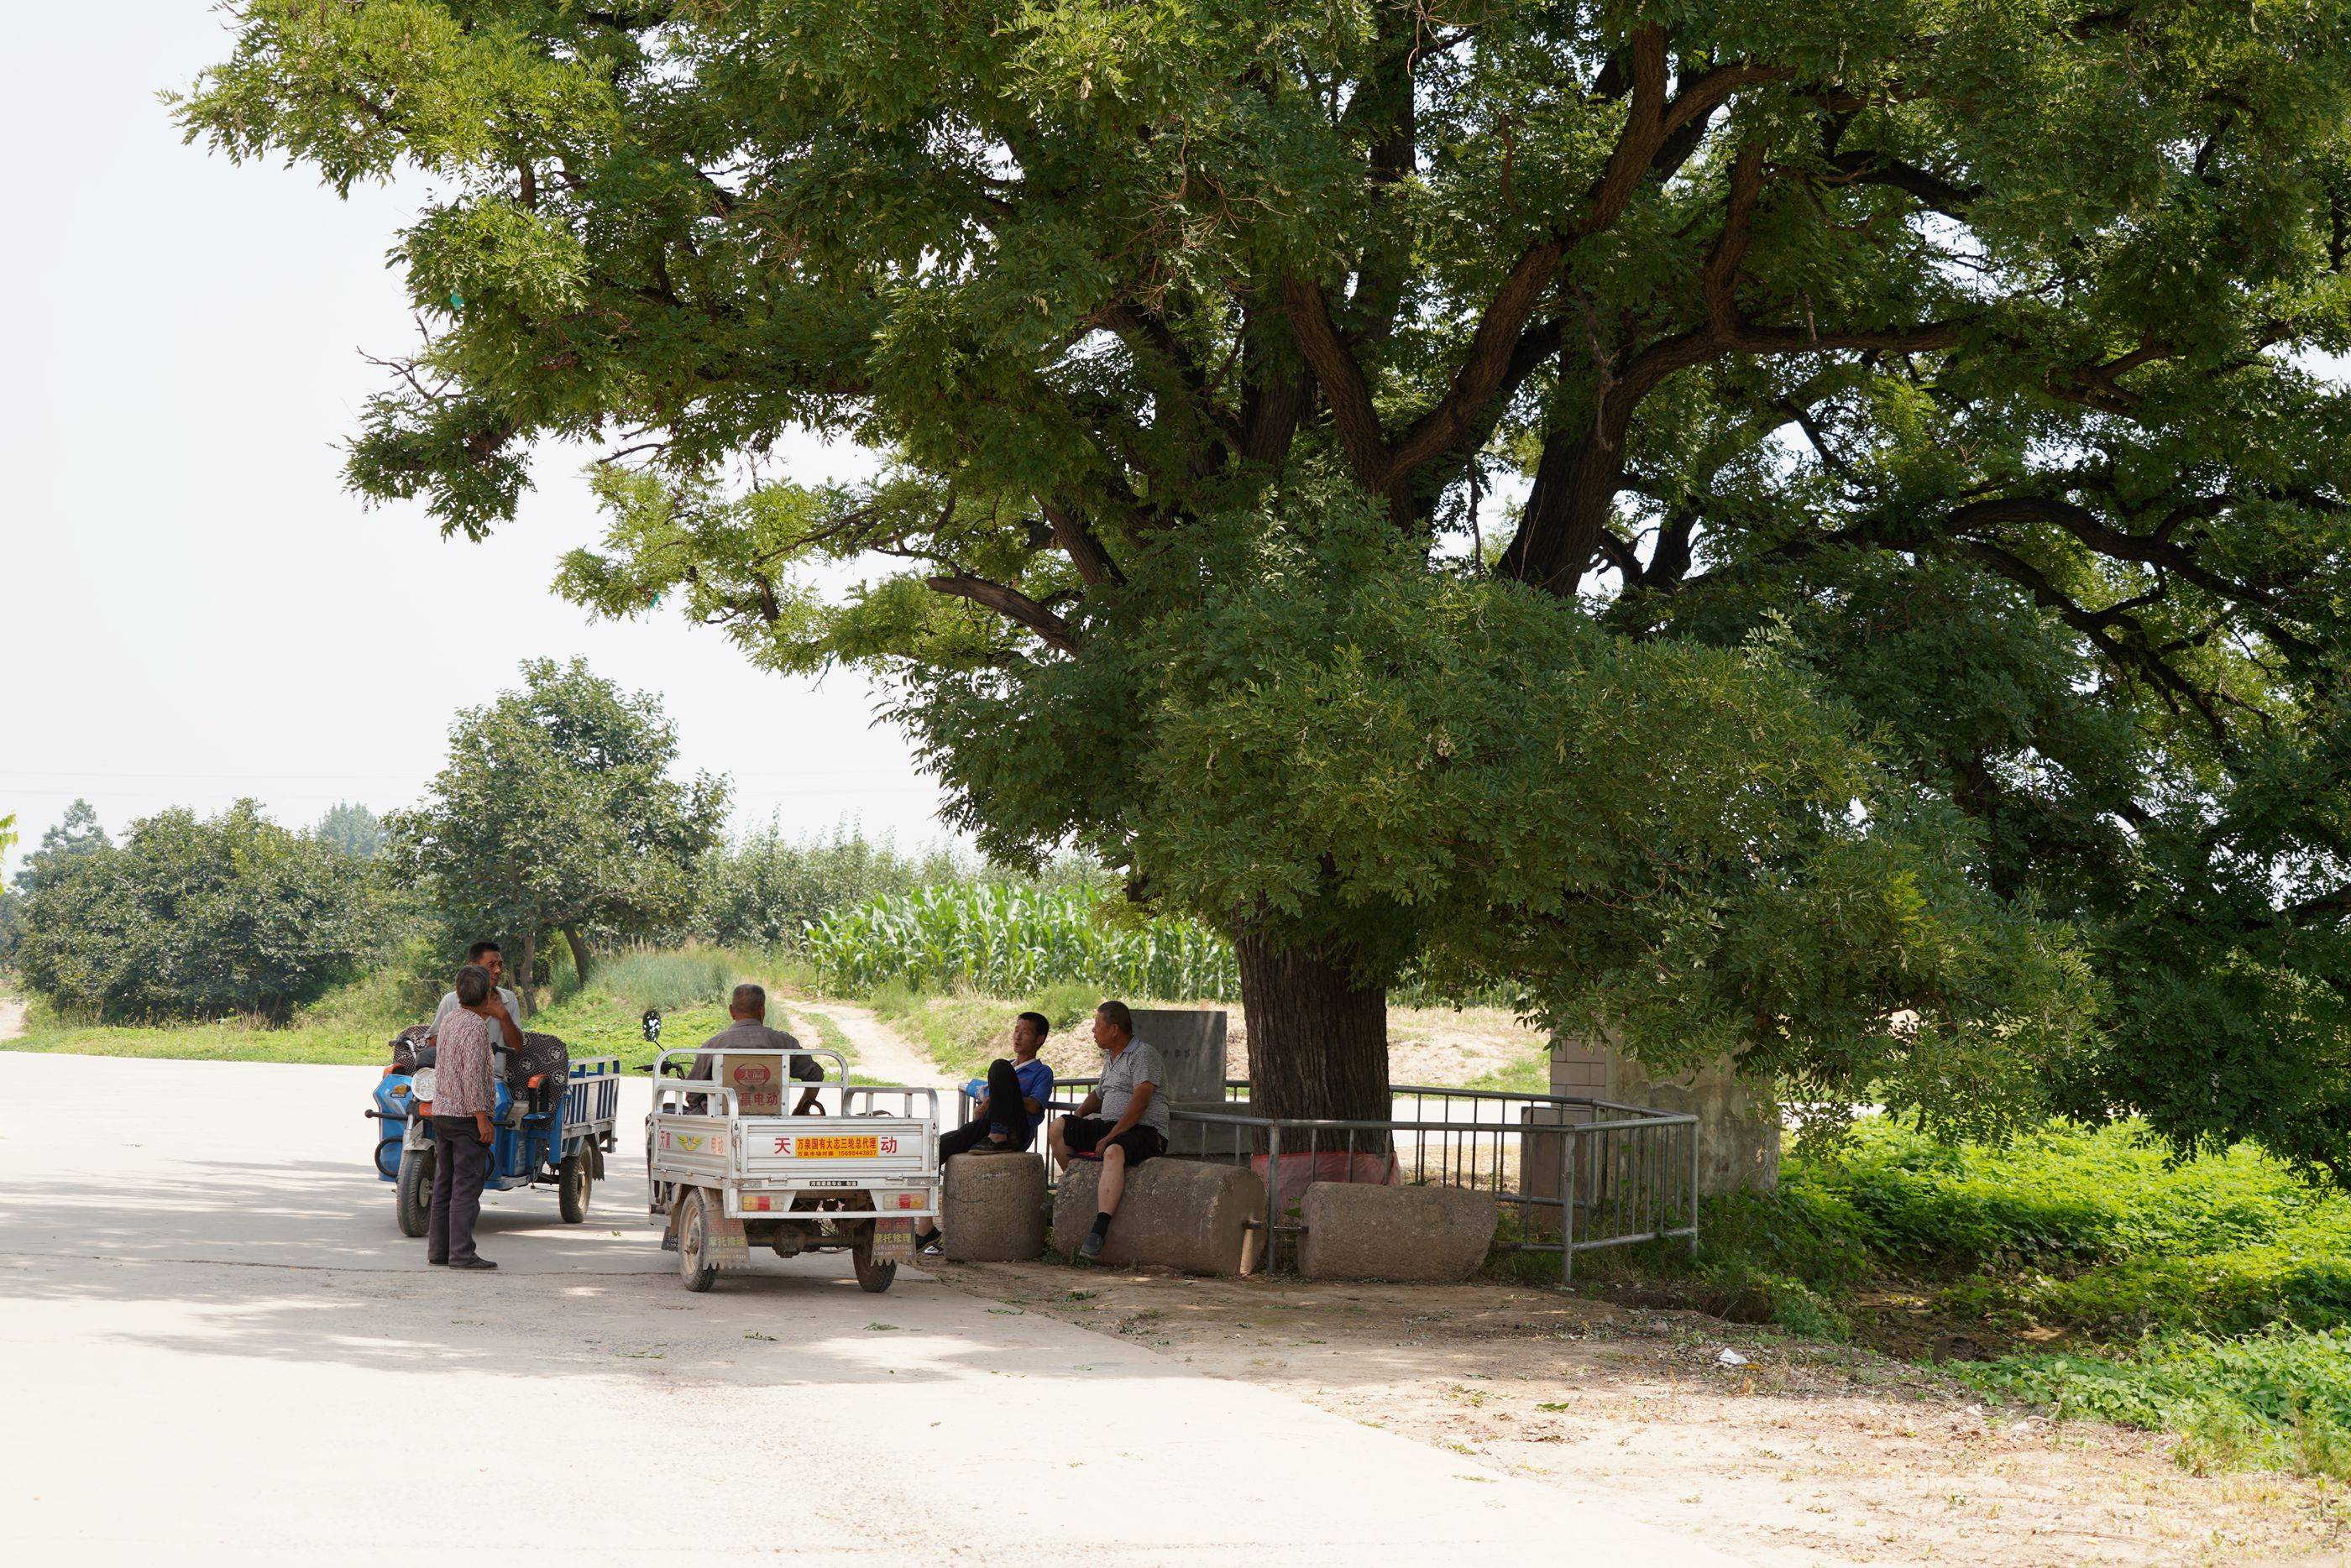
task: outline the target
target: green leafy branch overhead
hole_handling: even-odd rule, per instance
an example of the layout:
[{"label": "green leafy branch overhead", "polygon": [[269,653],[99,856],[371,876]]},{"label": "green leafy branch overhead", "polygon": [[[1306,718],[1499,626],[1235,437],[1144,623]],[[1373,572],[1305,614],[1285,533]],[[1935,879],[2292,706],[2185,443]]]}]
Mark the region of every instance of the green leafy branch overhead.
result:
[{"label": "green leafy branch overhead", "polygon": [[[476,536],[511,515],[537,441],[601,442],[607,537],[567,562],[561,589],[604,615],[681,606],[773,669],[876,668],[970,822],[1004,853],[1078,838],[1129,871],[1134,888],[1378,983],[1411,950],[1511,976],[1546,1016],[1605,1023],[1661,1060],[1727,1044],[1827,1096],[1902,1078],[1925,1103],[2034,1094],[2090,1116],[2135,1106],[2178,1139],[2257,1135],[2304,1165],[2351,1172],[2351,865],[2342,684],[2350,404],[2331,365],[2351,347],[2351,12],[2341,0],[1509,3],[658,3],[246,0],[233,56],[178,104],[187,132],[238,157],[284,153],[342,188],[413,168],[435,189],[398,252],[428,338],[372,407],[351,451],[352,482]],[[801,428],[871,445],[890,463],[874,483],[827,490],[772,472],[778,438]]]}]

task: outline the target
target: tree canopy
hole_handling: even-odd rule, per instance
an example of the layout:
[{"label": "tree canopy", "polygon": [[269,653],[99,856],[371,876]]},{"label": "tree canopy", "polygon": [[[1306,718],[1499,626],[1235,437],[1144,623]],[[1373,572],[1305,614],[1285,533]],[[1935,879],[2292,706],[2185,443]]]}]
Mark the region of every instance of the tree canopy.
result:
[{"label": "tree canopy", "polygon": [[564,934],[580,974],[589,969],[591,940],[650,936],[680,922],[693,905],[692,869],[716,841],[725,814],[726,784],[702,774],[684,783],[668,776],[678,753],[675,735],[653,696],[624,692],[578,661],[527,660],[521,688],[459,716],[451,732],[449,760],[430,784],[423,805],[387,815],[385,860],[405,885],[417,890],[457,942],[484,938],[519,945],[517,972],[528,981],[539,947],[557,931]]},{"label": "tree canopy", "polygon": [[382,850],[384,836],[381,819],[364,804],[340,801],[324,814],[311,831],[313,836],[344,853],[361,859],[375,858]]},{"label": "tree canopy", "polygon": [[17,890],[27,895],[63,874],[76,858],[113,846],[89,802],[78,796],[69,805],[59,821],[44,832],[38,847],[26,855],[14,880]]},{"label": "tree canopy", "polygon": [[255,802],[242,801],[218,816],[204,819],[183,808],[135,821],[120,846],[107,843],[91,824],[74,854],[49,861],[24,900],[16,961],[28,985],[54,1002],[107,1022],[131,1023],[244,1014],[280,1023],[351,973],[381,944],[365,873],[319,843],[266,820]]},{"label": "tree canopy", "polygon": [[[2294,1160],[2351,1177],[2351,723],[2341,686],[2351,402],[2325,358],[2351,349],[2351,13],[2342,0],[1880,0],[1426,4],[827,0],[737,5],[248,1],[234,54],[180,105],[191,138],[308,161],[340,190],[411,166],[437,182],[399,252],[427,338],[368,413],[349,472],[369,495],[422,498],[444,528],[478,535],[511,515],[535,440],[604,440],[608,537],[568,564],[564,590],[604,614],[677,602],[779,670],[865,663],[903,682],[901,711],[992,853],[1032,855],[1068,837],[1237,931],[1260,1064],[1372,1039],[1363,1004],[1408,950],[1510,978],[1553,1020],[1602,1019],[1660,1060],[1723,1044],[1825,1096],[1887,1084],[1932,1108],[2034,1101],[2092,1115],[2137,1106],[2177,1139],[2257,1136]],[[893,459],[872,484],[810,489],[761,462],[795,425],[859,439]],[[1322,1111],[1382,1104],[1384,1079],[1365,1073],[1275,1099]]]}]

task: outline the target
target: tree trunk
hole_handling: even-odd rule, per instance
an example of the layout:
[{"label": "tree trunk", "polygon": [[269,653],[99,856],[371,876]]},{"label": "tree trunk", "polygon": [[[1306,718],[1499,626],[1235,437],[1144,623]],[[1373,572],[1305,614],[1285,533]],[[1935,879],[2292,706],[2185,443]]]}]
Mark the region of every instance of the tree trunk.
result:
[{"label": "tree trunk", "polygon": [[522,936],[521,963],[516,989],[524,1015],[517,1023],[526,1021],[534,1011],[534,986],[537,952],[537,936],[535,930],[527,929]]},{"label": "tree trunk", "polygon": [[578,930],[574,928],[565,927],[560,930],[569,947],[574,965],[576,977],[583,985],[589,976],[590,960],[588,949]]},{"label": "tree trunk", "polygon": [[[1284,947],[1245,932],[1235,942],[1249,1035],[1251,1109],[1257,1115],[1281,1117],[1386,1120],[1393,1115],[1388,1079],[1384,988],[1360,986],[1351,971],[1351,953],[1332,944],[1303,949]],[[1357,1149],[1384,1148],[1385,1140],[1357,1138]]]}]

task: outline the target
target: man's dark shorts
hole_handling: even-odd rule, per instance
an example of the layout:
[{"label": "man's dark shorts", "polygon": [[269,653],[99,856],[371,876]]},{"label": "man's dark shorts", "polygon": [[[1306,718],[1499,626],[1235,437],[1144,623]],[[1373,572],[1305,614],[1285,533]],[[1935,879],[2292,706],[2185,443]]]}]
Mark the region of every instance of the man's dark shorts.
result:
[{"label": "man's dark shorts", "polygon": [[[1166,1144],[1163,1134],[1147,1125],[1139,1123],[1112,1141],[1124,1150],[1130,1168],[1165,1153]],[[1109,1119],[1071,1116],[1065,1120],[1064,1137],[1072,1153],[1099,1153],[1102,1141],[1116,1124]]]}]

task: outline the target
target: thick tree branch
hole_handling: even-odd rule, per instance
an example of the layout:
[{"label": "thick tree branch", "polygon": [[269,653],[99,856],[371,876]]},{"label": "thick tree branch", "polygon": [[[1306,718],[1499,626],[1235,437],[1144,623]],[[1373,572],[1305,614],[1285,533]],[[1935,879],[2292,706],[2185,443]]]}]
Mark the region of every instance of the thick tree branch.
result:
[{"label": "thick tree branch", "polygon": [[1081,519],[1054,503],[1036,497],[1040,511],[1050,525],[1055,545],[1067,555],[1081,580],[1092,586],[1115,585],[1125,579],[1095,535]]},{"label": "thick tree branch", "polygon": [[1038,601],[1009,587],[969,574],[933,576],[926,580],[933,590],[950,597],[960,597],[990,608],[1028,628],[1058,651],[1073,656],[1080,651],[1081,644],[1065,621]]},{"label": "thick tree branch", "polygon": [[1336,330],[1322,287],[1310,279],[1285,278],[1280,287],[1284,308],[1307,362],[1314,373],[1332,413],[1335,431],[1359,482],[1375,493],[1386,493],[1390,455],[1362,368]]}]

